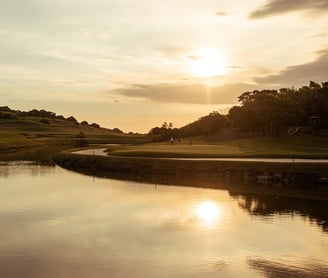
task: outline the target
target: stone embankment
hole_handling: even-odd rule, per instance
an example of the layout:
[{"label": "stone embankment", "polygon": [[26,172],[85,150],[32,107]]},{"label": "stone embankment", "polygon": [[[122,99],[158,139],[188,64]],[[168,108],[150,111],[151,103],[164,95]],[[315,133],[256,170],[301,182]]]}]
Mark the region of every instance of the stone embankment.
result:
[{"label": "stone embankment", "polygon": [[76,154],[67,152],[63,152],[56,156],[54,159],[57,164],[65,168],[92,175],[105,177],[122,176],[148,177],[151,176],[167,176],[192,179],[201,178],[207,178],[212,180],[248,183],[250,182],[270,184],[285,186],[317,186],[324,187],[328,182],[328,164],[318,163],[267,163],[243,161],[213,161],[191,160],[173,160],[167,159],[145,158],[102,156],[95,156]]}]

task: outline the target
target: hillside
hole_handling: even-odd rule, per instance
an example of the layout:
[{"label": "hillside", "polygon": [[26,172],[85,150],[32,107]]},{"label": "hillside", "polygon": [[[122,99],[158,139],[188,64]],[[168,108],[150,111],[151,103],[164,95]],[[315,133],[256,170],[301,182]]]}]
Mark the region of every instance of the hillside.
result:
[{"label": "hillside", "polygon": [[86,121],[78,122],[73,116],[66,118],[53,112],[35,109],[28,112],[13,110],[6,106],[0,107],[0,151],[7,151],[30,146],[57,145],[67,145],[82,146],[91,143],[131,143],[146,142],[146,136],[135,134],[127,134],[118,129],[109,129],[101,127],[95,123],[90,124]]},{"label": "hillside", "polygon": [[169,140],[171,137],[176,138],[199,136],[204,136],[210,141],[218,141],[261,136],[286,136],[310,134],[317,136],[328,136],[328,82],[316,83],[310,80],[309,85],[296,89],[294,87],[290,88],[282,88],[278,90],[269,90],[269,89],[249,91],[243,93],[238,97],[239,105],[233,106],[226,115],[215,111],[199,119],[180,128],[173,128],[172,122],[168,125],[165,121],[161,127],[155,127],[150,130],[149,134],[154,135],[154,140],[159,141]]}]

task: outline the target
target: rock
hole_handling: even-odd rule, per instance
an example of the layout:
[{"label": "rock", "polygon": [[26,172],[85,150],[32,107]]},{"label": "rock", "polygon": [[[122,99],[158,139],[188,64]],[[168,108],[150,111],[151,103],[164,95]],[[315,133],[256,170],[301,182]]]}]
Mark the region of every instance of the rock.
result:
[{"label": "rock", "polygon": [[318,179],[318,181],[319,183],[328,184],[328,177],[322,177]]},{"label": "rock", "polygon": [[260,182],[268,182],[272,181],[273,177],[272,175],[260,175],[256,176],[257,181]]},{"label": "rock", "polygon": [[273,179],[280,180],[281,180],[282,176],[282,174],[280,173],[275,174],[273,175]]}]

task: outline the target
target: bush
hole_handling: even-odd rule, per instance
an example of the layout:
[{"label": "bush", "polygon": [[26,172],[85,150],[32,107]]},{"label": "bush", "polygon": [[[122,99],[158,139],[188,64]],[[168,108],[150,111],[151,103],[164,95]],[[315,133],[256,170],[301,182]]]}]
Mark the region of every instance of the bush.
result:
[{"label": "bush", "polygon": [[44,118],[42,118],[41,120],[40,118],[40,123],[47,124],[49,125],[50,123],[48,119]]},{"label": "bush", "polygon": [[100,128],[100,125],[96,123],[92,123],[91,126],[95,128]]},{"label": "bush", "polygon": [[71,116],[66,119],[66,120],[71,122],[74,123],[78,123],[78,121],[72,116]]},{"label": "bush", "polygon": [[0,112],[0,119],[14,119],[14,116],[10,113]]},{"label": "bush", "polygon": [[65,120],[65,117],[61,115],[57,115],[56,118],[57,119],[61,120]]},{"label": "bush", "polygon": [[79,132],[76,136],[76,138],[85,138],[86,137],[84,133],[85,132]]},{"label": "bush", "polygon": [[112,131],[112,132],[120,134],[123,134],[124,132],[118,128],[114,128]]},{"label": "bush", "polygon": [[7,106],[1,106],[0,109],[0,111],[5,112],[15,112],[12,110]]}]

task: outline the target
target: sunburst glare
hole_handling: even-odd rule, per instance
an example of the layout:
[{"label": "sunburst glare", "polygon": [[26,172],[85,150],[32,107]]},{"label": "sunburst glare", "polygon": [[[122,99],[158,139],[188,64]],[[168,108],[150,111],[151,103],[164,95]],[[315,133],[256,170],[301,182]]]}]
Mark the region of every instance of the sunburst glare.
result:
[{"label": "sunburst glare", "polygon": [[227,60],[225,56],[217,50],[209,48],[206,48],[196,51],[191,55],[190,54],[187,58],[190,70],[194,76],[206,78],[223,75],[227,73]]}]

